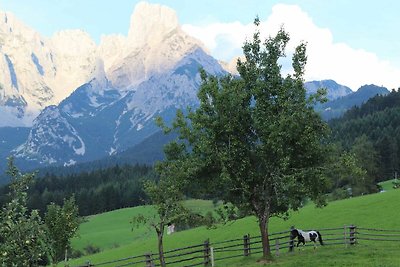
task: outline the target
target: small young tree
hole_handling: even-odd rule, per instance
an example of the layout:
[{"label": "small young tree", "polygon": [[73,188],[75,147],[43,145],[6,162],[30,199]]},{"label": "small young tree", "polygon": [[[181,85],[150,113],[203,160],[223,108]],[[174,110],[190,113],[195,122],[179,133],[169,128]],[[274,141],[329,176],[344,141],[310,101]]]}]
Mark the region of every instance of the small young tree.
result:
[{"label": "small young tree", "polygon": [[[326,151],[324,141],[327,134],[327,126],[313,109],[313,103],[322,100],[322,92],[307,99],[303,78],[306,61],[306,44],[300,44],[296,48],[292,58],[293,74],[282,77],[279,61],[285,54],[285,49],[289,40],[289,36],[282,28],[275,37],[270,37],[262,44],[257,30],[253,36],[253,40],[244,44],[243,49],[245,61],[238,61],[239,77],[226,76],[221,78],[209,76],[202,70],[201,75],[203,81],[198,93],[200,104],[199,108],[185,116],[182,112],[178,112],[173,127],[180,132],[180,138],[188,141],[186,163],[181,165],[181,172],[186,173],[188,180],[198,188],[210,188],[209,184],[220,192],[223,199],[239,207],[241,211],[253,214],[257,217],[262,238],[263,254],[264,258],[271,258],[271,253],[268,232],[269,217],[284,215],[291,209],[295,210],[301,207],[305,198],[311,198],[318,205],[324,204],[323,194],[327,186],[323,168]],[[254,23],[258,26],[259,22],[257,18]]]},{"label": "small young tree", "polygon": [[70,249],[71,244],[71,240],[76,234],[80,224],[81,220],[79,216],[78,207],[75,202],[74,195],[68,199],[63,201],[65,202],[62,207],[53,203],[48,205],[46,214],[45,215],[45,223],[48,230],[50,243],[52,248],[51,256],[54,263],[63,260],[67,261],[68,253],[68,249]]},{"label": "small young tree", "polygon": [[27,204],[27,192],[34,176],[34,173],[21,174],[15,165],[11,157],[8,163],[8,169],[7,173],[11,176],[11,180],[9,198],[9,202],[7,202],[0,212],[0,261],[2,266],[36,266],[40,263],[46,263],[49,249],[47,245],[48,241],[43,223],[36,209],[28,213]]},{"label": "small young tree", "polygon": [[182,205],[183,195],[182,191],[183,185],[182,174],[178,171],[182,162],[183,150],[181,145],[177,143],[171,143],[166,146],[165,150],[166,156],[166,160],[157,164],[156,166],[156,170],[160,176],[160,180],[158,182],[152,181],[146,181],[144,184],[144,190],[156,211],[156,215],[151,217],[140,214],[134,217],[131,222],[135,228],[139,226],[139,225],[146,224],[151,228],[155,230],[158,238],[158,247],[160,266],[164,267],[166,266],[164,254],[163,239],[164,237],[165,227],[170,224],[175,224],[185,222],[186,219],[190,217],[190,211]]}]

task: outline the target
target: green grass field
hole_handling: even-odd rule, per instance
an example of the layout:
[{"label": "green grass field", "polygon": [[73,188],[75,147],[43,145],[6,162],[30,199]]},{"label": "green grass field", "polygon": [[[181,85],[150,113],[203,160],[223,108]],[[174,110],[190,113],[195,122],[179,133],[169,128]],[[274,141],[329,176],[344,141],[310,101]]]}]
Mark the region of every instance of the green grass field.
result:
[{"label": "green grass field", "polygon": [[[400,190],[389,190],[385,192],[332,202],[325,208],[319,209],[310,204],[306,206],[297,212],[292,212],[290,218],[285,221],[276,217],[270,220],[269,232],[287,231],[292,225],[302,229],[339,227],[352,224],[362,227],[369,227],[387,229],[400,229]],[[82,264],[89,260],[94,263],[117,259],[135,255],[140,255],[150,251],[157,252],[156,234],[145,226],[131,230],[130,219],[136,214],[142,213],[151,216],[155,212],[149,207],[137,207],[114,211],[90,217],[80,228],[80,238],[73,239],[73,247],[80,250],[89,244],[102,248],[102,252],[68,262],[70,266]],[[321,247],[314,251],[308,248],[293,255],[283,253],[268,265],[275,266],[400,266],[400,257],[396,257],[400,243],[384,242],[365,242],[354,247],[348,248],[340,247]],[[211,243],[230,239],[239,238],[248,233],[252,236],[260,235],[255,217],[248,217],[210,230],[202,227],[176,233],[172,235],[166,235],[164,241],[166,250],[177,248],[200,243],[209,238]],[[256,262],[260,255],[246,258],[242,257],[229,261],[219,262],[217,266],[259,266],[264,264]],[[198,212],[205,212],[213,209],[212,201],[191,200],[186,204]]]},{"label": "green grass field", "polygon": [[[97,215],[86,217],[87,222],[80,226],[78,238],[73,239],[72,246],[75,249],[81,250],[89,245],[93,245],[103,250],[117,247],[132,243],[133,242],[140,242],[151,237],[155,234],[148,227],[144,226],[132,229],[130,222],[134,216],[141,214],[148,216],[155,216],[155,211],[149,206],[141,206],[139,207],[129,208],[117,210]],[[214,207],[211,201],[201,200],[188,200],[184,203],[186,207],[197,213],[204,214],[208,211],[212,211]]]},{"label": "green grass field", "polygon": [[394,184],[393,185],[394,179],[391,180],[389,180],[382,182],[379,183],[379,184],[382,188],[382,190],[386,191],[395,189],[393,188]]}]

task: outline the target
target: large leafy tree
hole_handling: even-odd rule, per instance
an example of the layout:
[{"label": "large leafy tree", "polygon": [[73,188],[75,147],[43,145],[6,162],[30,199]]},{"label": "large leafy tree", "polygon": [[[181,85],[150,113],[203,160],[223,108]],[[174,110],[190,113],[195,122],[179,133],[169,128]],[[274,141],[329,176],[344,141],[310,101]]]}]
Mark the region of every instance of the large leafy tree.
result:
[{"label": "large leafy tree", "polygon": [[[293,74],[282,77],[280,59],[285,57],[285,49],[290,37],[282,28],[274,37],[270,37],[262,42],[257,29],[251,41],[246,41],[243,47],[245,60],[239,60],[237,67],[241,77],[212,77],[201,71],[202,85],[198,93],[200,104],[199,108],[188,113],[178,112],[173,128],[177,129],[185,142],[179,143],[186,148],[186,163],[182,165],[182,170],[190,179],[192,188],[215,189],[225,201],[233,203],[242,210],[257,217],[263,245],[263,254],[266,259],[271,256],[268,232],[269,218],[273,216],[285,216],[289,210],[301,207],[305,198],[310,198],[320,205],[324,204],[323,193],[327,186],[323,166],[327,150],[324,144],[327,131],[327,126],[313,109],[313,104],[323,99],[323,92],[307,98],[303,78],[306,61],[306,46],[303,42],[297,46],[292,57]],[[259,22],[257,18],[254,23],[258,26]]]},{"label": "large leafy tree", "polygon": [[34,176],[34,173],[21,174],[15,165],[12,158],[8,162],[8,173],[11,178],[9,200],[0,211],[0,262],[2,266],[36,266],[40,264],[46,264],[49,250],[46,230],[37,210],[28,211],[27,206],[27,192]]}]

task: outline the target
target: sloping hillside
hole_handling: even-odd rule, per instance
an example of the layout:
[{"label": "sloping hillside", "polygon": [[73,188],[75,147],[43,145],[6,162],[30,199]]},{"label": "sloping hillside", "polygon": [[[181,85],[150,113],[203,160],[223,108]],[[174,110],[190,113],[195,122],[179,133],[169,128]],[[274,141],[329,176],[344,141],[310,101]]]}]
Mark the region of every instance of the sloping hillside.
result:
[{"label": "sloping hillside", "polygon": [[[400,213],[394,211],[400,210],[400,190],[392,190],[386,192],[344,200],[332,202],[326,207],[322,209],[315,208],[311,203],[297,212],[293,212],[287,221],[273,217],[270,223],[270,232],[284,231],[289,229],[292,225],[302,229],[315,228],[340,227],[344,225],[354,224],[358,226],[388,229],[400,229]],[[111,243],[117,248],[105,249],[100,253],[71,261],[70,265],[81,264],[89,260],[93,263],[136,255],[143,254],[150,251],[156,252],[156,235],[144,226],[131,232],[129,219],[139,212],[151,214],[151,207],[139,207],[128,209],[120,210],[91,217],[80,229],[81,240],[90,240],[94,246],[109,247]],[[186,246],[192,244],[199,244],[209,237],[211,242],[216,242],[235,238],[239,238],[248,233],[252,236],[258,236],[258,226],[254,217],[249,217],[220,226],[215,229],[208,230],[204,227],[184,231],[165,237],[165,246],[167,250]],[[80,240],[74,240],[75,248],[84,246]],[[335,249],[337,253],[341,253],[342,249]],[[119,231],[124,231],[125,235],[121,235]],[[330,266],[336,266],[333,262]],[[356,261],[352,266],[357,265]]]}]

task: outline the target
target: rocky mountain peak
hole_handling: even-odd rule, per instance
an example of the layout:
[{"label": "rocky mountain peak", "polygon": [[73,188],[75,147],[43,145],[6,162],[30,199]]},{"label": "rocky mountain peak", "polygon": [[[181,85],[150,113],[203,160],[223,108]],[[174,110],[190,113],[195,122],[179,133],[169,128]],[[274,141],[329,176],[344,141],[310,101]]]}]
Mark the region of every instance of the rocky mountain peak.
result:
[{"label": "rocky mountain peak", "polygon": [[95,66],[91,73],[89,77],[90,82],[95,83],[97,89],[98,88],[106,88],[108,84],[108,79],[107,81],[106,74],[104,68],[104,63],[102,59],[98,58],[97,58],[95,62]]},{"label": "rocky mountain peak", "polygon": [[128,38],[133,46],[140,47],[146,45],[152,46],[154,44],[160,43],[166,36],[179,27],[178,18],[175,11],[168,7],[157,4],[150,4],[146,2],[141,2],[136,5],[132,15],[131,14],[130,30],[129,28]]},{"label": "rocky mountain peak", "polygon": [[51,40],[54,47],[56,49],[64,55],[67,56],[81,56],[87,53],[93,53],[97,48],[95,43],[88,33],[82,30],[76,29],[72,30],[63,30],[56,33],[52,36]]},{"label": "rocky mountain peak", "polygon": [[4,34],[15,35],[22,35],[27,39],[32,36],[36,34],[35,31],[17,19],[12,13],[0,11],[0,33]]}]

